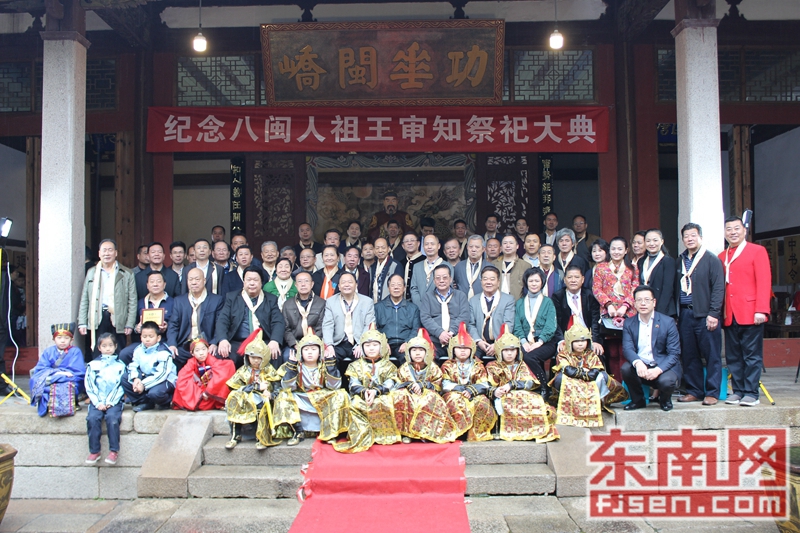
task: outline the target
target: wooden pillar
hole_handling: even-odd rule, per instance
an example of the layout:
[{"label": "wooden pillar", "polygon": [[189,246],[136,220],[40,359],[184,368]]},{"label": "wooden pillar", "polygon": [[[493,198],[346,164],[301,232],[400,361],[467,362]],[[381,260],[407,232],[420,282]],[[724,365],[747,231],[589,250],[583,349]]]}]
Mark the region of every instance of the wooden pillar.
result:
[{"label": "wooden pillar", "polygon": [[[620,233],[618,185],[619,174],[617,138],[617,113],[615,103],[616,94],[614,73],[602,71],[597,79],[598,102],[609,107],[609,136],[608,151],[598,154],[598,176],[600,219],[599,235],[603,236],[607,240]],[[612,65],[614,60],[614,45],[597,45],[597,65]]]},{"label": "wooden pillar", "polygon": [[135,241],[135,201],[131,201],[135,198],[134,137],[133,132],[129,131],[116,133],[115,160],[115,239],[117,243],[118,255],[118,261],[129,268],[134,267],[136,263],[136,250],[138,245]]},{"label": "wooden pillar", "polygon": [[617,138],[617,193],[618,233],[629,238],[635,232],[638,218],[638,183],[636,126],[638,118],[635,109],[635,89],[632,50],[630,43],[623,41],[617,41],[614,52],[616,116],[616,130],[609,133]]},{"label": "wooden pillar", "polygon": [[38,342],[37,334],[38,330],[38,238],[39,219],[41,195],[41,137],[27,137],[26,142],[26,233],[26,299],[27,336],[26,341],[28,346],[36,346]]},{"label": "wooden pillar", "polygon": [[[730,200],[730,214],[740,214],[747,209],[752,209],[752,195],[751,150],[751,134],[749,125],[734,125],[729,135],[729,165],[730,187],[728,192]],[[754,231],[750,231],[748,235],[752,235]]]},{"label": "wooden pillar", "polygon": [[[152,154],[152,216],[153,220],[152,227],[154,240],[163,243],[167,252],[169,244],[173,241],[174,204],[173,200],[174,190],[173,162],[174,158],[172,153],[160,154]],[[175,88],[176,78],[174,73],[175,63],[174,54],[166,53],[154,53],[153,58],[153,79],[162,81],[153,85],[153,106],[172,106],[175,102]]]}]

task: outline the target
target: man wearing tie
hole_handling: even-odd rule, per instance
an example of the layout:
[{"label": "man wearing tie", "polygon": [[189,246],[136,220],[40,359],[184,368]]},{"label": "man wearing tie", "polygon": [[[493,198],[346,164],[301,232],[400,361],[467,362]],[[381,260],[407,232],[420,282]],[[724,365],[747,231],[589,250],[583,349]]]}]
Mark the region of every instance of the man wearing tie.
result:
[{"label": "man wearing tie", "polygon": [[584,276],[579,265],[568,265],[566,271],[564,282],[566,286],[558,290],[550,297],[556,309],[556,317],[559,330],[557,334],[563,341],[563,335],[575,322],[589,329],[592,334],[592,348],[597,355],[602,357],[604,352],[603,343],[600,327],[600,305],[594,297],[591,289],[583,288]]}]

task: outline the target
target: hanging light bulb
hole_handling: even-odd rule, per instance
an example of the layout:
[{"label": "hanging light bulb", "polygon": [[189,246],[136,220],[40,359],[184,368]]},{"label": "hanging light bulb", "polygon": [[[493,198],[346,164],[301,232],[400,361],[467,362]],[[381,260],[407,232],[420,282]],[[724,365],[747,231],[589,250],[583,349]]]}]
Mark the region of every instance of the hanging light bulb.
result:
[{"label": "hanging light bulb", "polygon": [[555,27],[553,32],[550,36],[549,41],[549,45],[552,49],[557,50],[562,49],[564,42],[564,38],[562,34],[558,31],[557,27],[558,19],[557,4],[558,0],[554,0],[555,23]]},{"label": "hanging light bulb", "polygon": [[195,37],[193,41],[193,49],[198,52],[205,52],[207,48],[207,41],[205,37],[200,31]]},{"label": "hanging light bulb", "polygon": [[549,44],[552,49],[557,50],[562,48],[564,43],[564,38],[562,34],[556,29],[552,33],[549,38]]},{"label": "hanging light bulb", "polygon": [[207,41],[205,37],[202,33],[202,0],[199,0],[199,9],[198,13],[199,21],[199,30],[200,30],[193,40],[193,49],[198,52],[205,52],[207,48]]}]

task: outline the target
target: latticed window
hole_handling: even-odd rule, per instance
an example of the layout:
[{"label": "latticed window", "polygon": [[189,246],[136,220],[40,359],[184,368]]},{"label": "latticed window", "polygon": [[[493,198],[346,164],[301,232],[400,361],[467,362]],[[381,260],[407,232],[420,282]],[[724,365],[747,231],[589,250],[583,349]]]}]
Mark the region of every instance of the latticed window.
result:
[{"label": "latticed window", "polygon": [[32,68],[32,64],[28,62],[22,63],[0,63],[0,112],[30,112],[32,100],[31,85],[32,78],[31,74]]},{"label": "latticed window", "polygon": [[256,92],[259,86],[257,80],[256,57],[252,55],[239,56],[178,57],[178,106],[240,106],[256,104]]},{"label": "latticed window", "polygon": [[[800,50],[725,48],[718,50],[719,84],[720,102],[800,102]],[[658,49],[657,54],[658,84],[658,101],[674,101],[676,97],[676,80],[675,53],[673,49]]]},{"label": "latticed window", "polygon": [[745,88],[745,100],[757,102],[800,102],[800,50],[744,50]]},{"label": "latticed window", "polygon": [[504,100],[531,102],[595,102],[594,77],[594,55],[591,49],[550,51],[552,50],[521,50],[515,49],[508,52],[505,86],[509,86],[509,96],[504,95]]},{"label": "latticed window", "polygon": [[[42,108],[43,76],[43,65],[41,61],[15,63],[0,63],[0,112],[41,112]],[[86,107],[87,111],[115,109],[117,104],[116,65],[116,59],[88,59],[86,75]]]}]

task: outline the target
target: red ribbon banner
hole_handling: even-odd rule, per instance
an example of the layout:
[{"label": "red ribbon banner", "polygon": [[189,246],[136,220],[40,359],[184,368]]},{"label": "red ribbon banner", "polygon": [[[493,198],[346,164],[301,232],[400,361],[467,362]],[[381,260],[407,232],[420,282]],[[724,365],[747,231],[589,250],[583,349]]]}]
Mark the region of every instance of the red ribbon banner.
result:
[{"label": "red ribbon banner", "polygon": [[500,106],[494,107],[279,108],[203,107],[149,107],[147,151],[152,152],[467,152],[604,152],[608,150],[608,109],[604,107],[533,107]]}]

